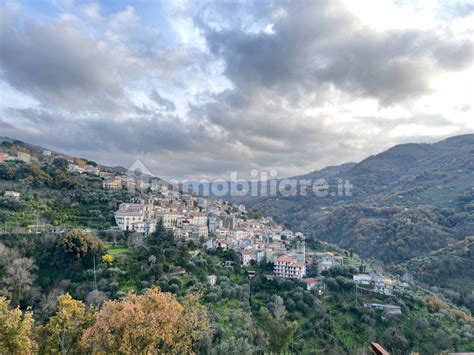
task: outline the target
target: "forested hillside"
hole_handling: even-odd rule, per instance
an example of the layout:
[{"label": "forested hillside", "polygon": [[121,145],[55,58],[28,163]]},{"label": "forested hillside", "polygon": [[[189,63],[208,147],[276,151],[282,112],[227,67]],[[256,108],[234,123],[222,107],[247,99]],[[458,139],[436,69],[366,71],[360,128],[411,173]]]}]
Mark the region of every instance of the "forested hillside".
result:
[{"label": "forested hillside", "polygon": [[[336,171],[337,175],[325,174],[330,184],[335,184],[337,179],[348,179],[353,185],[353,196],[320,197],[312,195],[291,197],[280,196],[251,199],[246,203],[251,207],[273,216],[279,221],[306,232],[315,238],[340,245],[345,248],[351,248],[363,257],[376,259],[390,266],[416,258],[421,258],[474,235],[474,134],[449,138],[435,144],[402,144],[355,164],[344,165],[340,170],[332,167],[330,171]],[[471,285],[461,281],[471,276],[460,273],[458,285]],[[303,177],[320,178],[320,172],[313,172]],[[463,287],[464,291],[472,296],[473,288]],[[421,275],[410,268],[420,280],[426,280]]]}]

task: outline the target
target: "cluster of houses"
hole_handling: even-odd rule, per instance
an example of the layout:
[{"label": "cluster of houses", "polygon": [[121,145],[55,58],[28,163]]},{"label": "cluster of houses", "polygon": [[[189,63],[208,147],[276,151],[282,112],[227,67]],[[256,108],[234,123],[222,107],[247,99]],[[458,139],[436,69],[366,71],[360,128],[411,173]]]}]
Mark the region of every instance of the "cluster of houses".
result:
[{"label": "cluster of houses", "polygon": [[129,203],[123,203],[115,213],[115,218],[118,228],[123,231],[130,231],[147,235],[154,232],[158,223],[161,222],[165,228],[171,230],[176,237],[183,240],[194,240],[202,244],[208,249],[231,249],[241,254],[241,262],[243,266],[247,266],[269,262],[274,263],[274,273],[277,277],[290,278],[303,278],[306,274],[306,267],[304,235],[300,233],[295,233],[274,222],[271,218],[265,217],[254,219],[248,218],[244,205],[234,205],[222,200],[196,196],[186,193],[182,193],[162,185],[155,188],[154,192],[142,197],[135,198]]},{"label": "cluster of houses", "polygon": [[24,151],[19,150],[15,151],[10,151],[10,153],[4,152],[0,152],[0,162],[13,161],[20,161],[27,164],[37,162],[41,159],[51,159],[57,157],[62,157],[66,159],[68,163],[67,171],[74,173],[79,173],[81,174],[86,173],[94,175],[99,176],[100,172],[100,168],[95,165],[88,164],[80,159],[75,159],[61,155],[56,154],[49,150],[44,150],[40,152],[40,155],[37,154],[36,156]]},{"label": "cluster of houses", "polygon": [[18,151],[17,150],[16,155],[12,155],[5,152],[0,152],[0,162],[13,161],[21,161],[27,163],[37,160],[36,158],[25,152]]},{"label": "cluster of houses", "polygon": [[382,295],[390,296],[396,288],[400,290],[406,289],[409,285],[405,282],[400,280],[395,280],[389,277],[374,273],[369,273],[367,274],[359,274],[353,275],[353,282],[356,284],[358,288]]}]

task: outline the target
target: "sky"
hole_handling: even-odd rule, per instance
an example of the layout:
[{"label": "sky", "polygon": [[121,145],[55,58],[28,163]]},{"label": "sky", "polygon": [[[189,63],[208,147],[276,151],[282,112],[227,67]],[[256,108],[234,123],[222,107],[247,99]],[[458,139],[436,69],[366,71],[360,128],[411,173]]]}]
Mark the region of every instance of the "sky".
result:
[{"label": "sky", "polygon": [[474,86],[473,73],[474,1],[343,0],[255,1],[100,1],[56,0],[6,1],[0,0],[0,134],[105,164],[129,166],[138,158],[155,174],[167,178],[226,178],[233,170],[245,178],[252,169],[266,170],[275,169],[280,177],[298,175],[331,165],[360,160],[400,143],[437,141],[449,136],[474,132],[473,104]]}]

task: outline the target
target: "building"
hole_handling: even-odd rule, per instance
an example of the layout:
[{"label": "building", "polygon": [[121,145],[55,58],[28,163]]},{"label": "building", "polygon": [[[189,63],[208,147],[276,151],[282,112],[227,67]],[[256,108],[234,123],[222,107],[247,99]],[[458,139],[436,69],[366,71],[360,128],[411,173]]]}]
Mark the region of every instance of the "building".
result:
[{"label": "building", "polygon": [[104,189],[113,190],[118,190],[122,188],[122,181],[119,179],[111,179],[107,180],[104,180],[103,183],[103,187]]},{"label": "building", "polygon": [[288,278],[296,278],[300,279],[304,277],[306,273],[305,265],[298,262],[295,258],[288,256],[281,256],[275,260],[274,272],[277,277]]},{"label": "building", "polygon": [[372,281],[372,276],[368,274],[355,274],[357,275],[353,275],[353,280],[355,284],[360,285],[370,285]]},{"label": "building", "polygon": [[365,303],[363,307],[370,308],[379,310],[383,310],[387,315],[398,315],[402,314],[401,307],[393,305],[386,304],[370,303]]},{"label": "building", "polygon": [[305,279],[303,282],[306,284],[306,288],[308,291],[313,290],[317,290],[317,292],[320,296],[322,294],[324,289],[325,289],[325,285],[322,280],[318,279],[310,278],[309,279]]},{"label": "building", "polygon": [[132,227],[135,232],[140,233],[146,235],[148,235],[152,233],[156,230],[156,225],[155,223],[143,222],[137,222],[132,224]]},{"label": "building", "polygon": [[242,266],[249,266],[252,260],[255,260],[255,257],[253,251],[249,250],[244,250],[242,253]]},{"label": "building", "polygon": [[162,221],[163,225],[165,228],[169,228],[176,227],[178,224],[178,220],[183,218],[183,215],[175,212],[158,212],[157,211],[156,216],[157,219]]},{"label": "building", "polygon": [[299,263],[304,265],[305,263],[305,250],[306,252],[305,246],[305,242],[303,241],[298,241],[295,255],[296,259]]},{"label": "building", "polygon": [[69,164],[67,170],[72,173],[79,173],[81,174],[85,172],[85,170],[79,166],[75,164]]},{"label": "building", "polygon": [[210,275],[209,277],[208,275],[207,281],[208,279],[208,284],[212,287],[216,285],[217,280],[217,276],[215,275]]},{"label": "building", "polygon": [[330,269],[336,266],[341,266],[342,264],[342,257],[334,254],[335,253],[330,252],[326,252],[321,255],[321,260],[319,263],[319,271],[329,270]]},{"label": "building", "polygon": [[19,192],[11,191],[5,191],[4,195],[5,197],[9,197],[14,199],[18,199],[20,198],[20,194]]},{"label": "building", "polygon": [[134,224],[144,222],[143,205],[139,204],[123,203],[119,205],[119,210],[115,212],[115,219],[117,224],[121,230],[126,231],[130,231],[134,230]]},{"label": "building", "polygon": [[191,224],[198,225],[206,225],[206,227],[208,223],[208,219],[207,214],[203,213],[195,213],[191,215]]},{"label": "building", "polygon": [[232,230],[236,229],[236,219],[234,215],[226,215],[223,222],[223,227],[227,228],[228,229]]},{"label": "building", "polygon": [[18,160],[20,160],[26,163],[29,163],[31,160],[31,155],[27,153],[21,152],[17,152],[17,156]]},{"label": "building", "polygon": [[360,285],[372,287],[368,290],[384,295],[391,295],[392,293],[395,282],[391,279],[380,275],[374,274],[357,274],[353,276],[353,280],[356,285]]},{"label": "building", "polygon": [[43,156],[47,157],[51,157],[52,156],[52,152],[48,150],[45,150],[42,152]]},{"label": "building", "polygon": [[100,172],[100,168],[96,166],[91,165],[87,165],[84,167],[84,171],[89,174],[99,176]]}]

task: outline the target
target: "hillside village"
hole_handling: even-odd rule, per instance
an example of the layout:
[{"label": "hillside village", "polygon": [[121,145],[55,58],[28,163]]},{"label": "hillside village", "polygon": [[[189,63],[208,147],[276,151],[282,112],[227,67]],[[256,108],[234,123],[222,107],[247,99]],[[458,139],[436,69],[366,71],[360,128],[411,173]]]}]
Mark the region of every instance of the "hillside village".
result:
[{"label": "hillside village", "polygon": [[[273,264],[273,273],[265,276],[282,278],[303,279],[309,289],[316,287],[322,292],[324,284],[321,272],[343,266],[344,260],[350,259],[348,263],[362,266],[361,261],[348,257],[348,252],[315,251],[306,249],[304,235],[300,232],[295,232],[273,221],[271,217],[263,216],[254,212],[248,213],[244,204],[235,204],[219,199],[197,196],[190,191],[180,191],[179,187],[169,185],[149,176],[137,176],[133,173],[125,174],[102,167],[95,163],[55,153],[49,150],[13,149],[4,149],[0,154],[0,162],[21,162],[27,164],[44,163],[59,158],[67,161],[67,171],[72,174],[83,174],[99,177],[105,190],[127,190],[134,196],[130,202],[122,203],[114,213],[116,225],[110,229],[147,236],[155,232],[158,224],[171,231],[177,240],[186,241],[192,240],[207,249],[234,250],[240,257],[241,266],[248,267],[269,263]],[[360,289],[390,296],[395,285],[405,288],[407,284],[376,273],[353,275],[353,281]],[[3,196],[15,199],[20,199],[20,193],[15,191],[5,191]]]}]

